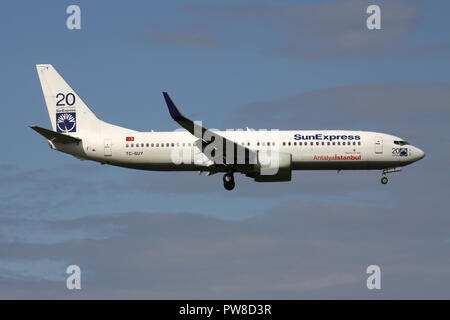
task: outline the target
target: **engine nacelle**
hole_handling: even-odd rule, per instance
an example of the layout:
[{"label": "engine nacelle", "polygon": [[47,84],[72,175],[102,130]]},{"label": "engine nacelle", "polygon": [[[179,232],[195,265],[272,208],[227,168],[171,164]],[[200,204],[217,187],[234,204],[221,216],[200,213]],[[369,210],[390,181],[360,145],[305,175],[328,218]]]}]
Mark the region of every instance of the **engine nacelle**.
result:
[{"label": "engine nacelle", "polygon": [[258,182],[268,182],[287,181],[291,181],[292,163],[292,154],[288,153],[278,152],[267,150],[257,151],[257,162],[254,168],[254,180]]}]

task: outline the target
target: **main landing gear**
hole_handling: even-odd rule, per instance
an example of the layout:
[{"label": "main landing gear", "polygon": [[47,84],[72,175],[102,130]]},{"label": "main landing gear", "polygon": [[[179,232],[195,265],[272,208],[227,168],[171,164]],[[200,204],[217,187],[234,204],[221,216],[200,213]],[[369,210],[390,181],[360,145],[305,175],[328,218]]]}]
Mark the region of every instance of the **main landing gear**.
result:
[{"label": "main landing gear", "polygon": [[384,175],[381,179],[381,183],[383,184],[387,184],[388,182],[388,178],[385,176]]},{"label": "main landing gear", "polygon": [[223,175],[224,188],[229,191],[233,190],[235,186],[234,176],[232,171],[230,171]]}]

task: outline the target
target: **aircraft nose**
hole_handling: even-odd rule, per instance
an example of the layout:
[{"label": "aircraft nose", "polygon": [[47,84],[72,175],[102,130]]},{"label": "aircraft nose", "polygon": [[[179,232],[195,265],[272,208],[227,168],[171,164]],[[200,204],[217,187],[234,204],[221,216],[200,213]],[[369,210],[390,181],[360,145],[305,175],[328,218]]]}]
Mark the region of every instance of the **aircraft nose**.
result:
[{"label": "aircraft nose", "polygon": [[423,159],[425,156],[425,155],[424,151],[420,150],[422,149],[416,148],[416,161]]}]

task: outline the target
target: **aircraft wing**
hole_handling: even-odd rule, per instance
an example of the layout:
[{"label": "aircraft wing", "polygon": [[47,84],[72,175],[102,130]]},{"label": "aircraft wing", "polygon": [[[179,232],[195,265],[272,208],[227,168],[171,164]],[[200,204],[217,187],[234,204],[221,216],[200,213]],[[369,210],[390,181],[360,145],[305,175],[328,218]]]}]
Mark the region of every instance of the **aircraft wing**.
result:
[{"label": "aircraft wing", "polygon": [[[247,164],[252,162],[251,159],[256,159],[256,152],[246,147],[228,139],[212,131],[211,132],[215,139],[223,139],[223,148],[222,152],[224,165],[236,168],[233,164]],[[171,99],[167,92],[163,92],[163,94],[171,116],[175,121],[201,141],[201,150],[203,151],[205,147],[209,145],[212,141],[205,141],[205,132],[210,131],[198,123],[197,123],[185,117],[179,110]],[[229,145],[233,145],[233,152],[226,147],[227,143]],[[205,153],[205,155],[213,161],[216,160]]]},{"label": "aircraft wing", "polygon": [[69,143],[77,143],[81,141],[81,139],[67,135],[57,132],[40,127],[36,126],[31,126],[29,127],[43,136],[47,139],[53,142],[62,143],[66,144]]}]

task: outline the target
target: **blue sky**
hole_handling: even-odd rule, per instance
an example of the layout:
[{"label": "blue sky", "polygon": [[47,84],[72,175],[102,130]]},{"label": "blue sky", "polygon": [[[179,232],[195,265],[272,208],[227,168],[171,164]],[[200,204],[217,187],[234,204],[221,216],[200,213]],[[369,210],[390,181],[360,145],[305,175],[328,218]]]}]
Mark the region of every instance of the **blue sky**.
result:
[{"label": "blue sky", "polygon": [[[4,1],[0,15],[2,111],[1,133],[5,144],[0,161],[0,297],[135,298],[450,298],[448,191],[450,96],[449,1],[347,1],[128,1],[115,4],[107,1]],[[380,172],[296,172],[291,183],[258,184],[238,175],[236,189],[231,193],[224,192],[220,175],[207,177],[192,173],[141,172],[84,162],[49,149],[47,143],[27,126],[51,127],[35,68],[38,63],[52,63],[101,120],[142,131],[178,129],[177,124],[170,119],[161,92],[167,90],[184,113],[212,128],[345,129],[382,131],[400,136],[426,151],[426,159],[392,175],[387,186],[379,184]],[[65,265],[78,263],[86,276],[84,289],[76,294],[65,289]],[[380,264],[383,274],[383,290],[374,293],[365,288],[365,268],[370,264]],[[365,28],[365,8],[370,4],[379,4],[382,11],[382,30],[370,31]],[[81,9],[81,30],[66,29],[66,7],[77,3]]]}]

